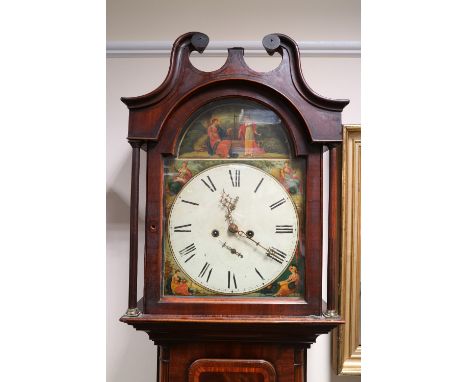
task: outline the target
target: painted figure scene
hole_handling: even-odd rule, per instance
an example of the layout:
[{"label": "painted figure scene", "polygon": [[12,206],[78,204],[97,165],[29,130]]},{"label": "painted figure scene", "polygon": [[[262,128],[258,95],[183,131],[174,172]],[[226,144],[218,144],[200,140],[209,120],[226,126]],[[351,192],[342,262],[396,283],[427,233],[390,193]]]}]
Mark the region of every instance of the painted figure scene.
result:
[{"label": "painted figure scene", "polygon": [[179,158],[217,159],[232,158],[290,158],[290,147],[285,133],[285,129],[280,119],[274,112],[255,102],[235,99],[212,102],[205,106],[191,118],[186,131],[179,146]]},{"label": "painted figure scene", "polygon": [[[241,160],[237,162],[253,165],[275,177],[285,188],[289,193],[296,207],[300,222],[300,226],[303,226],[304,206],[304,185],[305,163],[301,160],[261,160],[255,161]],[[280,277],[261,290],[243,295],[247,297],[303,297],[304,256],[304,241],[303,232],[300,230],[298,246],[292,261]],[[172,204],[180,191],[191,178],[200,172],[210,167],[229,162],[228,160],[204,160],[166,159],[165,163],[164,192],[166,193],[165,218],[168,219]],[[164,294],[172,296],[216,296],[215,292],[209,290],[192,281],[179,267],[172,254],[168,241],[168,235],[165,235],[164,250]]]}]

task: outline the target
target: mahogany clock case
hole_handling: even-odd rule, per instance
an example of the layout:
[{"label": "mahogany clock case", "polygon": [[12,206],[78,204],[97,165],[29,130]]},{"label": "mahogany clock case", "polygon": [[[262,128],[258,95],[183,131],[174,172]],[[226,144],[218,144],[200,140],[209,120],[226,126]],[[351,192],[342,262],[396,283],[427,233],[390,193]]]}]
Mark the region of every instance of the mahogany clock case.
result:
[{"label": "mahogany clock case", "polygon": [[[133,171],[139,172],[139,148],[147,150],[147,173],[145,241],[144,296],[138,307],[144,315],[139,317],[123,316],[122,320],[129,323],[140,322],[144,327],[150,318],[175,317],[239,316],[308,317],[325,323],[323,315],[327,309],[334,310],[336,304],[339,239],[339,203],[340,155],[342,135],[341,111],[350,101],[326,99],[313,92],[305,82],[301,72],[298,47],[294,41],[285,35],[275,34],[266,36],[263,41],[268,54],[278,52],[282,57],[281,65],[269,72],[259,73],[250,69],[244,61],[242,48],[229,48],[227,62],[215,72],[202,72],[192,65],[189,58],[191,52],[197,49],[201,54],[208,43],[207,35],[193,32],[180,36],[174,44],[168,76],[160,87],[148,94],[138,97],[121,99],[130,110],[128,139],[133,148]],[[258,104],[274,112],[282,121],[291,149],[290,159],[302,160],[305,164],[304,189],[304,288],[302,297],[292,298],[274,297],[264,298],[218,295],[210,298],[194,296],[183,297],[164,295],[164,197],[164,163],[169,158],[177,158],[179,145],[191,118],[209,103],[235,99]],[[325,145],[330,149],[330,201],[329,230],[328,309],[322,306],[322,278],[323,150]],[[136,249],[138,245],[136,236],[138,199],[132,197],[131,256],[130,281],[129,308],[136,309]],[[132,196],[138,188],[138,180],[132,176]],[[336,326],[341,321],[336,321],[330,326]]]}]

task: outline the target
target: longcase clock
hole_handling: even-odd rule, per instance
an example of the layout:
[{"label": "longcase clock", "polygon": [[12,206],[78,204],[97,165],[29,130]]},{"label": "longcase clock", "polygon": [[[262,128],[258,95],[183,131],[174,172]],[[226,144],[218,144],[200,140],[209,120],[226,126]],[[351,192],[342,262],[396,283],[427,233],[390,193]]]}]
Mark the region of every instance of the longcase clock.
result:
[{"label": "longcase clock", "polygon": [[[280,53],[282,63],[271,72],[259,73],[249,68],[244,61],[242,48],[230,48],[226,63],[215,72],[203,72],[195,68],[188,59],[193,50],[203,53],[209,38],[201,33],[188,33],[178,38],[173,47],[169,72],[161,87],[144,96],[122,99],[130,111],[128,139],[133,149],[131,196],[129,306],[121,321],[145,331],[159,348],[158,381],[193,381],[300,382],[306,380],[306,350],[320,334],[328,332],[344,322],[336,313],[340,239],[341,113],[348,101],[323,98],[309,88],[301,73],[298,47],[294,41],[285,35],[271,33],[262,40],[268,54]],[[147,150],[144,286],[143,298],[137,302],[138,205],[140,149]],[[323,226],[323,148],[330,150],[330,191],[329,200],[327,305],[322,302]]]}]

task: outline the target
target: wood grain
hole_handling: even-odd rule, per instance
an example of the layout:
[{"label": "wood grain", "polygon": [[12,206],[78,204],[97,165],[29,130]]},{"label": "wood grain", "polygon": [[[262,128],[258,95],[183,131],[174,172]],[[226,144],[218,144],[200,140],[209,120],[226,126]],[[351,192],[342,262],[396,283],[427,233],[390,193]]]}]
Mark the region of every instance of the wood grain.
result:
[{"label": "wood grain", "polygon": [[341,178],[342,171],[341,166],[341,153],[342,149],[341,145],[332,145],[329,149],[329,211],[328,250],[327,292],[327,310],[331,313],[337,313],[338,309],[339,266],[341,232]]},{"label": "wood grain", "polygon": [[137,308],[137,280],[138,258],[138,220],[139,198],[139,185],[140,163],[140,148],[143,142],[141,141],[130,140],[129,142],[132,147],[132,162],[131,185],[130,221],[130,227],[129,272],[129,282],[128,305],[128,310]]},{"label": "wood grain", "polygon": [[276,373],[272,364],[267,361],[258,359],[254,360],[244,359],[199,359],[191,364],[189,370],[189,382],[236,382],[240,381],[247,382],[276,382]]}]

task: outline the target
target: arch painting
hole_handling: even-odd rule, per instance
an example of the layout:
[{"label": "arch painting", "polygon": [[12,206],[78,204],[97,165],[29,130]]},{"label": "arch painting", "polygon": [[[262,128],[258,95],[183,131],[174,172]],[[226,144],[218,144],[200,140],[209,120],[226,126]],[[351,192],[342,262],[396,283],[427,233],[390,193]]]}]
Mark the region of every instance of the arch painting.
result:
[{"label": "arch painting", "polygon": [[285,159],[291,157],[291,150],[285,127],[277,114],[268,108],[259,103],[241,98],[229,98],[212,102],[204,106],[190,118],[179,146],[178,158],[205,159],[243,158]]}]

